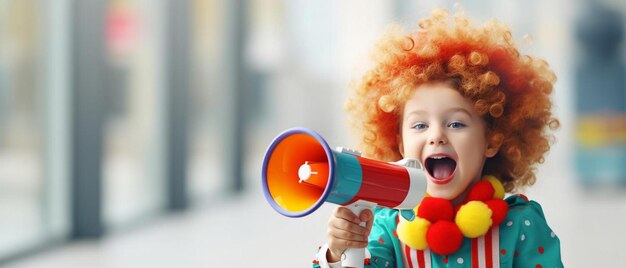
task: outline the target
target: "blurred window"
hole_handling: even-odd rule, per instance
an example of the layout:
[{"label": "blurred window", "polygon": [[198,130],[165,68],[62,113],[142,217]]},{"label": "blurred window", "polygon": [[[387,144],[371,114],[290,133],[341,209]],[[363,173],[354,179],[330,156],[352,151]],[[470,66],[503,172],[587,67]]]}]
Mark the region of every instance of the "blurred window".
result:
[{"label": "blurred window", "polygon": [[187,188],[191,199],[196,201],[209,198],[226,189],[228,161],[229,149],[224,141],[230,139],[224,135],[228,120],[233,120],[231,115],[226,108],[232,93],[228,89],[229,68],[223,68],[229,65],[227,55],[226,36],[231,29],[226,25],[225,8],[228,1],[220,0],[193,0],[191,4],[191,29],[190,33],[191,45],[190,75],[191,79],[188,158],[187,169],[188,179]]},{"label": "blurred window", "polygon": [[0,260],[65,237],[69,227],[69,209],[67,197],[68,169],[68,130],[69,114],[67,109],[68,101],[68,67],[63,57],[67,55],[66,45],[69,39],[65,17],[69,9],[67,1],[57,1],[54,6],[35,0],[0,0]]},{"label": "blurred window", "polygon": [[105,13],[105,34],[108,68],[105,114],[103,140],[103,198],[104,220],[107,227],[118,228],[143,219],[159,212],[165,205],[164,179],[165,169],[163,162],[164,138],[164,111],[165,107],[163,99],[166,82],[163,73],[165,55],[163,49],[164,37],[164,27],[161,1],[110,0]]}]

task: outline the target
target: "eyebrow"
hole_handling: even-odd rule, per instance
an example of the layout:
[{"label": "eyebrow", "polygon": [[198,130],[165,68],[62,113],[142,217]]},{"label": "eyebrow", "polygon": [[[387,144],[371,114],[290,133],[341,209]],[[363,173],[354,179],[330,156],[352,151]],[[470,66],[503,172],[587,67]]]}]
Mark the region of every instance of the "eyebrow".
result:
[{"label": "eyebrow", "polygon": [[467,110],[463,108],[459,108],[461,107],[457,108],[453,108],[446,110],[446,113],[455,112],[459,112],[467,114],[470,118],[473,118],[472,114]]},{"label": "eyebrow", "polygon": [[[459,107],[455,107],[457,108],[451,108],[444,111],[444,113],[454,113],[459,112],[464,113],[470,117],[471,118],[473,118],[472,114],[467,110],[463,108]],[[429,114],[425,111],[423,110],[415,110],[408,113],[407,116],[410,115],[414,114],[419,115],[425,115]]]}]

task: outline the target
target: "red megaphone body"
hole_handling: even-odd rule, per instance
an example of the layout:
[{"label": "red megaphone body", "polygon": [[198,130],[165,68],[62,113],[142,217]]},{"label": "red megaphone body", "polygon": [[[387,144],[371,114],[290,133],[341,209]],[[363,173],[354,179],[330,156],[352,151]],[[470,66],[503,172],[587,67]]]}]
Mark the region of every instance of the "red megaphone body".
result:
[{"label": "red megaphone body", "polygon": [[[264,158],[262,174],[263,189],[266,199],[277,212],[289,217],[300,217],[308,215],[320,207],[325,201],[347,207],[358,216],[363,209],[371,209],[375,206],[411,210],[418,205],[426,191],[426,176],[419,162],[414,159],[405,159],[395,163],[390,163],[364,158],[354,151],[341,148],[333,151],[321,136],[313,130],[302,128],[293,128],[285,131],[276,137],[270,145]],[[365,249],[348,249],[342,262],[343,267],[363,267]]]}]

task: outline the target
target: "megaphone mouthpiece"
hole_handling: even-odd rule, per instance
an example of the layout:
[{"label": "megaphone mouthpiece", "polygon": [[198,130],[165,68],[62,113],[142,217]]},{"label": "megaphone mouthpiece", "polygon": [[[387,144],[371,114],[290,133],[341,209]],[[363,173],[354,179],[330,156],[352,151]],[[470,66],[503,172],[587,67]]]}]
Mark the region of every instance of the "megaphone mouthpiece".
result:
[{"label": "megaphone mouthpiece", "polygon": [[308,162],[309,161],[305,161],[305,163],[301,165],[298,171],[299,182],[301,183],[306,180],[309,179],[312,174],[318,174],[317,172],[313,171],[312,171],[311,167]]},{"label": "megaphone mouthpiece", "polygon": [[313,186],[318,187],[323,190],[326,186],[328,178],[328,163],[311,163],[307,161],[299,167],[298,171],[299,183],[307,183]]}]

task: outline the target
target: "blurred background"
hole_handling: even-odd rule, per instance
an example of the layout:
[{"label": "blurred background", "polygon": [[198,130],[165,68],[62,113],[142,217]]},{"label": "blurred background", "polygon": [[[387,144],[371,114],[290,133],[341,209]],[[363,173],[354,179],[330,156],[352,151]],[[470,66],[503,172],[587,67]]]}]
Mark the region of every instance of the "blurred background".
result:
[{"label": "blurred background", "polygon": [[169,1],[147,0],[0,0],[0,267],[24,267],[309,267],[318,246],[325,243],[326,221],[334,205],[326,205],[309,217],[290,220],[272,210],[262,195],[260,170],[265,149],[275,135],[288,127],[303,126],[317,130],[333,146],[354,146],[343,108],[349,82],[361,74],[374,41],[392,21],[416,30],[418,20],[437,7],[464,12],[479,23],[495,17],[509,24],[522,52],[542,57],[550,63],[559,78],[555,86],[554,111],[562,125],[545,163],[539,169],[537,183],[523,193],[542,203],[548,222],[561,239],[563,263],[568,267],[626,267],[622,252],[626,245],[626,82],[624,31],[625,1],[557,0],[459,1],[265,0],[191,0]]}]

